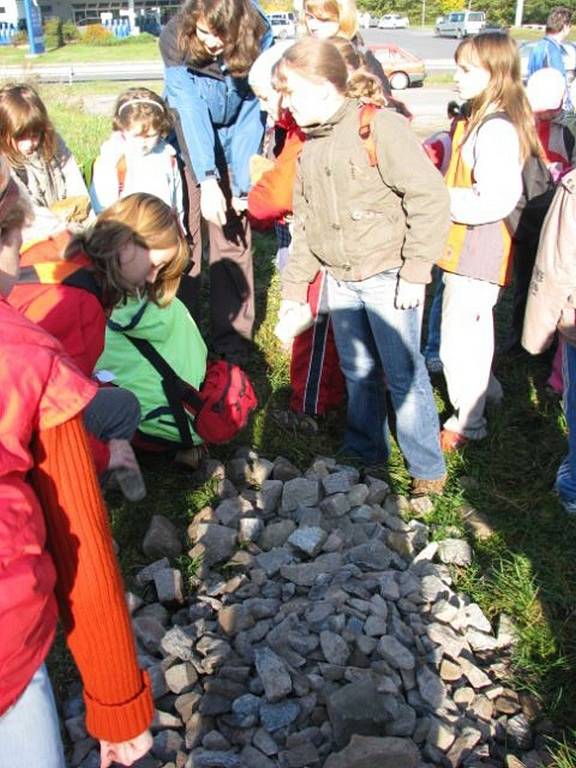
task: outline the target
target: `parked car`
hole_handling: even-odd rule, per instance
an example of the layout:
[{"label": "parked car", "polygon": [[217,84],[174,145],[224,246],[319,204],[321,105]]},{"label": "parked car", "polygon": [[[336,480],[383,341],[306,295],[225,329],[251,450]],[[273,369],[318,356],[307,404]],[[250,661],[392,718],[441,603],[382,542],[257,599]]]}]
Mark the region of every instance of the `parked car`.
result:
[{"label": "parked car", "polygon": [[407,16],[402,16],[398,14],[387,14],[381,17],[378,23],[378,27],[382,29],[390,29],[405,28],[409,27],[409,20]]},{"label": "parked car", "polygon": [[287,14],[281,13],[271,13],[269,17],[273,35],[275,39],[283,39],[295,37],[296,30],[294,21]]},{"label": "parked car", "polygon": [[[569,84],[576,78],[576,48],[574,44],[565,41],[562,45],[563,53],[563,59],[567,80]],[[537,40],[523,43],[519,46],[519,50],[522,78],[525,83],[528,76],[528,63],[531,51],[538,42]]]},{"label": "parked car", "polygon": [[435,34],[439,36],[453,36],[457,38],[462,38],[479,33],[484,29],[486,22],[486,17],[484,11],[457,11],[437,18],[435,26]]},{"label": "parked car", "polygon": [[390,82],[391,87],[396,90],[401,90],[411,86],[422,84],[427,75],[424,61],[408,51],[394,44],[372,44],[368,46],[371,51],[381,64]]}]

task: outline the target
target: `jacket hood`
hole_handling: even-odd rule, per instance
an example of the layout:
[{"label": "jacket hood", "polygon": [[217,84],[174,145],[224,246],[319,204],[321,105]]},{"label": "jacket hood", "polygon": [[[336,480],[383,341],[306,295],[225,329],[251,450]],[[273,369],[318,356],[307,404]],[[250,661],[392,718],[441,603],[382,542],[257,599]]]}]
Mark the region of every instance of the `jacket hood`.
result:
[{"label": "jacket hood", "polygon": [[323,123],[302,128],[303,133],[310,138],[317,138],[328,135],[333,129],[344,117],[349,112],[358,108],[358,101],[347,98],[339,109],[327,120]]}]

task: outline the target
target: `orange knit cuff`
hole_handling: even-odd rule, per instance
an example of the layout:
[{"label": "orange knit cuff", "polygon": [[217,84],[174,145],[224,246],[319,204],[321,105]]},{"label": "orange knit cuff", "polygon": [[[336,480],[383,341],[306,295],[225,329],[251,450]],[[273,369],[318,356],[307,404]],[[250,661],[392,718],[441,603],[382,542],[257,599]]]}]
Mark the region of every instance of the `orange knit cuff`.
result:
[{"label": "orange knit cuff", "polygon": [[151,683],[148,672],[142,671],[142,689],[134,698],[122,704],[106,705],[91,698],[84,688],[84,698],[86,705],[86,729],[95,738],[115,743],[127,741],[139,735],[149,728],[154,712],[154,707],[151,689]]}]

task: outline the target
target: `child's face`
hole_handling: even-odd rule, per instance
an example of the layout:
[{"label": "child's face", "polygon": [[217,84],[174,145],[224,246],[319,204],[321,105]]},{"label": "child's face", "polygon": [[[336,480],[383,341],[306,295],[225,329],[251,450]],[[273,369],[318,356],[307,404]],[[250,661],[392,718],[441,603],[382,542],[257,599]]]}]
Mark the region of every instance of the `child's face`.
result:
[{"label": "child's face", "polygon": [[157,144],[160,138],[159,133],[152,128],[146,126],[139,121],[135,121],[130,128],[122,130],[122,134],[127,144],[128,153],[137,156],[144,156],[150,153]]},{"label": "child's face", "polygon": [[480,95],[487,87],[490,81],[490,72],[483,67],[466,61],[462,61],[456,64],[456,71],[454,75],[454,79],[457,85],[460,97],[465,100],[473,99]]},{"label": "child's face", "polygon": [[302,76],[297,72],[287,67],[285,71],[285,82],[282,89],[282,107],[290,110],[298,126],[305,127],[320,123],[330,115],[325,115],[322,108],[325,98],[325,84],[311,81]]},{"label": "child's face", "polygon": [[38,148],[40,141],[39,136],[33,135],[25,135],[13,140],[14,146],[17,152],[25,157],[31,156]]},{"label": "child's face", "polygon": [[281,98],[280,94],[271,87],[267,90],[258,88],[253,90],[259,101],[260,105],[262,111],[267,113],[275,123],[280,117],[280,102]]},{"label": "child's face", "polygon": [[313,37],[319,39],[327,39],[336,36],[339,31],[339,22],[328,19],[320,18],[307,11],[305,17],[306,26],[309,34]]},{"label": "child's face", "polygon": [[131,241],[120,250],[119,256],[120,262],[120,270],[125,283],[132,288],[143,288],[147,285],[154,284],[161,269],[169,264],[177,254],[177,246],[164,249],[148,249]]},{"label": "child's face", "polygon": [[196,34],[198,39],[202,44],[206,50],[211,56],[215,57],[221,54],[224,49],[224,41],[218,36],[212,33],[208,25],[203,17],[200,17],[196,24]]}]

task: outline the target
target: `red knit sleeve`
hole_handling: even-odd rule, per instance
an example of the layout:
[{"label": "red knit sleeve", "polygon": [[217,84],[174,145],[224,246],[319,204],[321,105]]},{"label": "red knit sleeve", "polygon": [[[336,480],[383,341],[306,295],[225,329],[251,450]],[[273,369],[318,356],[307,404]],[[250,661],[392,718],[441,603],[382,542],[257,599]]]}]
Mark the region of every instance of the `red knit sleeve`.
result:
[{"label": "red knit sleeve", "polygon": [[152,720],[153,706],[148,677],[138,667],[130,620],[125,601],[123,584],[112,546],[111,531],[95,473],[81,415],[63,424],[40,432],[34,446],[35,466],[33,481],[46,518],[49,545],[58,574],[57,595],[69,645],[83,680],[87,729],[96,738],[117,742],[130,739],[146,730]]}]

